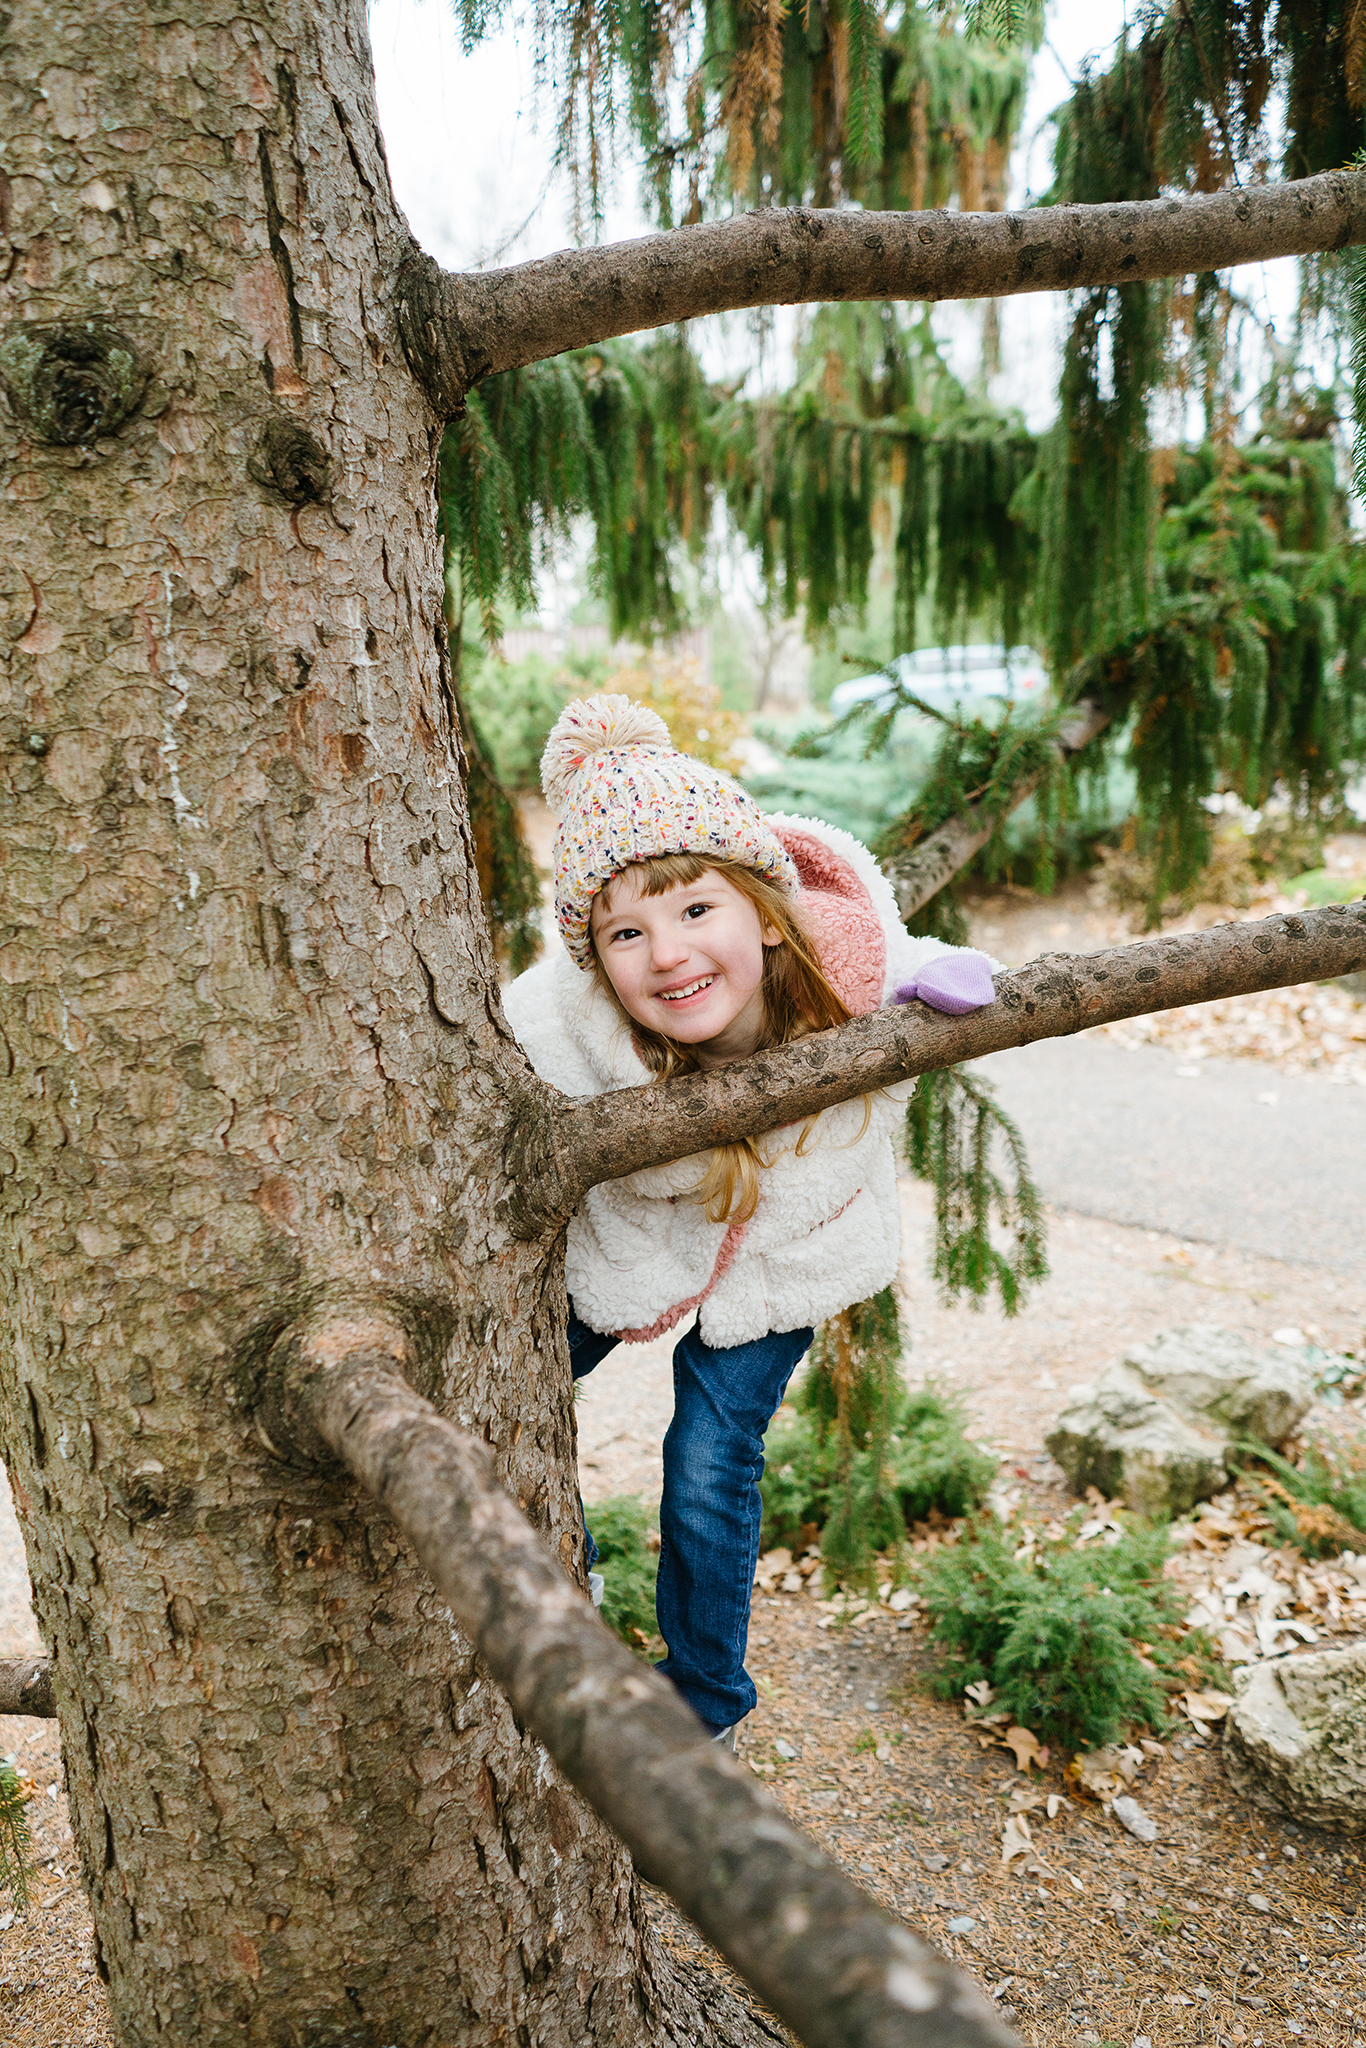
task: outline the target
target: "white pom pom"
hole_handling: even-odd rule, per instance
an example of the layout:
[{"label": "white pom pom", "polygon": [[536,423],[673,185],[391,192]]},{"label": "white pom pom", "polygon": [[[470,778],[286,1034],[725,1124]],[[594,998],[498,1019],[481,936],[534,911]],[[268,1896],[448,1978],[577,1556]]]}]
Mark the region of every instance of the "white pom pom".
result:
[{"label": "white pom pom", "polygon": [[669,730],[658,713],[620,694],[603,694],[570,703],[555,722],[541,760],[542,785],[547,803],[557,812],[563,807],[573,780],[593,756],[610,748],[641,746],[674,750]]}]

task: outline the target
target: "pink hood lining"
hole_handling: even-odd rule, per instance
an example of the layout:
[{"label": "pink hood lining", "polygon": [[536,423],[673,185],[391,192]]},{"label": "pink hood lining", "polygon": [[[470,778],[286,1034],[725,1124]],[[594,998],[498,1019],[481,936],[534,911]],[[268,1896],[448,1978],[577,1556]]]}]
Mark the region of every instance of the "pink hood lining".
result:
[{"label": "pink hood lining", "polygon": [[777,835],[796,865],[802,886],[797,907],[810,928],[823,971],[852,1014],[863,1016],[881,1005],[886,972],[887,938],[870,896],[851,864],[814,834],[786,825],[777,828]]}]

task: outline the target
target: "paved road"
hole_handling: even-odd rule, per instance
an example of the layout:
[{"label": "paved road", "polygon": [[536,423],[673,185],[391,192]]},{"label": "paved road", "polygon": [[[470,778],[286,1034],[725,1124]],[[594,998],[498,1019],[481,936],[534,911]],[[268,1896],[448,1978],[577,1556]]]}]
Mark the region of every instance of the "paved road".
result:
[{"label": "paved road", "polygon": [[1331,1084],[1314,1076],[1292,1077],[1254,1061],[1202,1061],[1191,1078],[1188,1063],[1162,1048],[1122,1048],[1091,1038],[1051,1041],[994,1055],[980,1063],[1025,1136],[1031,1161],[1046,1200],[1081,1213],[1360,1278],[1366,1269],[1366,1088]]}]

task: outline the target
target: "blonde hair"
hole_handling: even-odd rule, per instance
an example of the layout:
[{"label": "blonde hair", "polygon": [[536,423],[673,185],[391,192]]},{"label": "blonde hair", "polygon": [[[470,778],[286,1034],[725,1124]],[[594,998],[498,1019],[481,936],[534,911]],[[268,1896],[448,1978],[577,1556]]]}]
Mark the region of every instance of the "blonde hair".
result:
[{"label": "blonde hair", "polygon": [[[737,863],[687,851],[658,855],[625,868],[598,892],[604,908],[621,873],[638,876],[641,895],[655,898],[677,887],[689,887],[709,871],[719,874],[752,904],[762,924],[779,933],[779,943],[765,946],[762,977],[763,1021],[756,1051],[790,1043],[812,1033],[846,1023],[853,1016],[822,970],[812,939],[799,920],[789,897],[773,880]],[[747,1138],[712,1148],[704,1176],[692,1192],[712,1222],[746,1223],[756,1211],[760,1189],[759,1172],[771,1164],[754,1139]],[[694,1048],[680,1044],[631,1018],[621,1003],[591,938],[591,968],[598,986],[611,998],[630,1030],[643,1062],[659,1080],[702,1069]],[[817,1119],[807,1119],[795,1149],[800,1157]],[[872,1110],[865,1097],[864,1131]]]}]

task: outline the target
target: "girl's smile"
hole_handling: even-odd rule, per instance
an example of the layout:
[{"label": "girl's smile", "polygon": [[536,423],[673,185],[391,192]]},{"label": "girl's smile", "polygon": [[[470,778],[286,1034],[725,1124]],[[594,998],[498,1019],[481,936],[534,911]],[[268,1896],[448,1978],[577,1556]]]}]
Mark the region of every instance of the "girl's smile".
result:
[{"label": "girl's smile", "polygon": [[762,921],[756,906],[723,875],[710,870],[692,884],[679,884],[657,896],[642,895],[640,871],[627,867],[593,902],[589,925],[597,955],[623,1008],[634,1021],[691,1048],[703,1067],[744,1057],[758,1046],[765,1022],[762,987],[765,947],[780,943],[780,935]]}]

